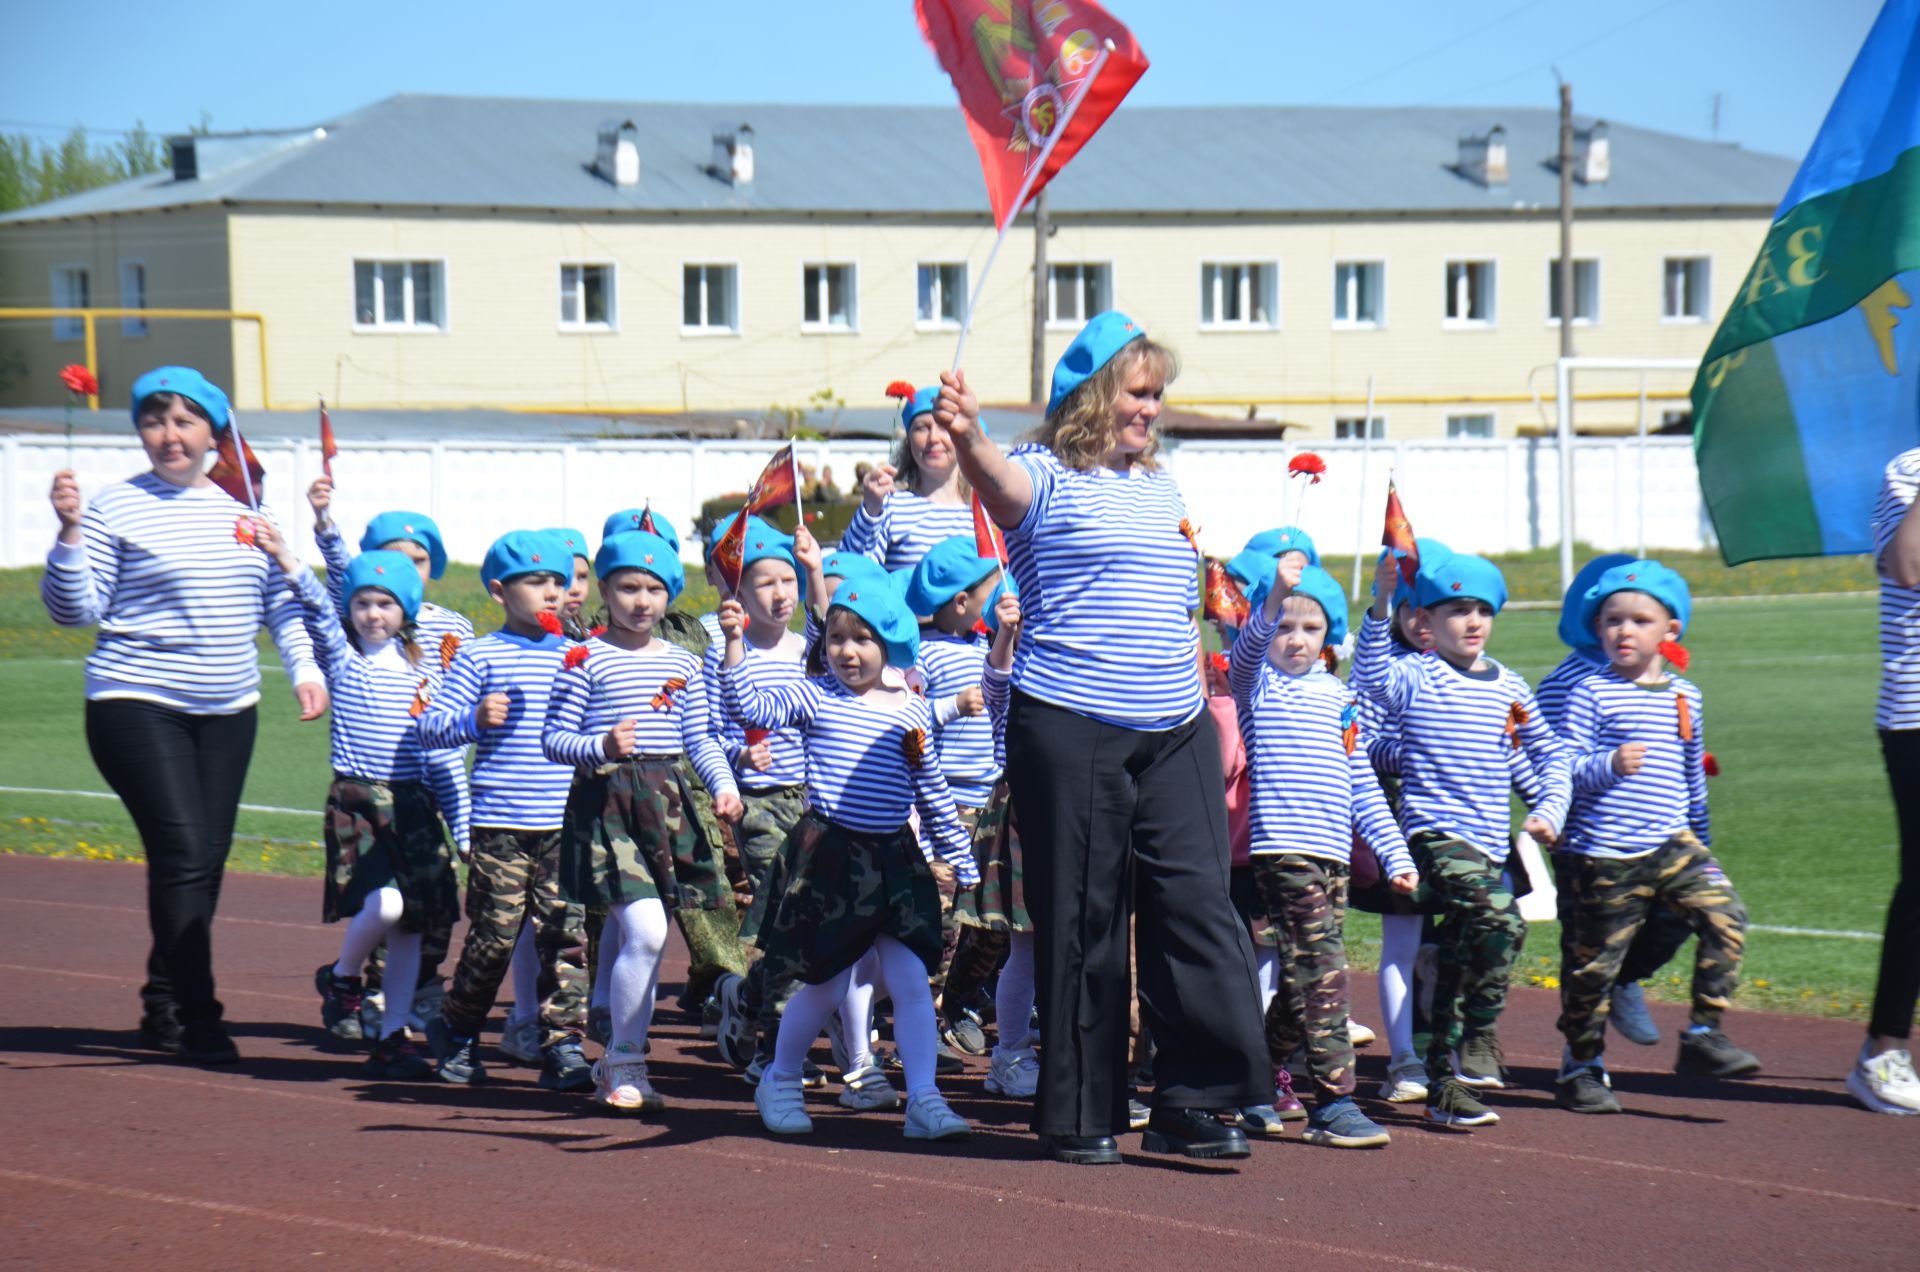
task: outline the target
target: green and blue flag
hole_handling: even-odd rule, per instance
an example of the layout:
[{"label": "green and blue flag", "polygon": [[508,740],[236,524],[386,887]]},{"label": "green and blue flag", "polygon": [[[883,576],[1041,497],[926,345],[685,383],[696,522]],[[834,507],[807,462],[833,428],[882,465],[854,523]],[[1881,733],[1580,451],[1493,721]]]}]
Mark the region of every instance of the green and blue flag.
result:
[{"label": "green and blue flag", "polygon": [[1870,515],[1884,465],[1897,454],[1920,444],[1920,223],[1920,0],[1888,0],[1872,28],[1701,363],[1692,391],[1695,445],[1702,491],[1726,562],[1871,551]]}]

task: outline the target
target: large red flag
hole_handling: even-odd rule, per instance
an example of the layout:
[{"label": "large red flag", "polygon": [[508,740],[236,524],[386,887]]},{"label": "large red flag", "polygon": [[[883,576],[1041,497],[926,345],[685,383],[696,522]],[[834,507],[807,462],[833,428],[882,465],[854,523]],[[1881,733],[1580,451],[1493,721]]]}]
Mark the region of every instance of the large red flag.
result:
[{"label": "large red flag", "polygon": [[319,409],[319,425],[320,447],[324,474],[330,481],[333,477],[331,462],[338,452],[328,412],[321,398]]},{"label": "large red flag", "polygon": [[757,516],[788,503],[798,503],[798,493],[793,448],[791,442],[772,457],[752,486],[746,501],[746,512]]},{"label": "large red flag", "polygon": [[971,502],[976,551],[979,557],[997,560],[1004,570],[1007,564],[1007,555],[998,527],[993,524],[977,492],[971,495]]},{"label": "large red flag", "polygon": [[744,567],[743,559],[748,511],[744,509],[734,517],[721,539],[710,548],[710,558],[718,569],[730,592],[738,592]]},{"label": "large red flag", "polygon": [[1413,585],[1420,563],[1417,542],[1394,485],[1390,478],[1384,524],[1382,544],[1394,552],[1402,581],[1409,587]]},{"label": "large red flag", "polygon": [[[1127,28],[1090,0],[916,0],[916,13],[923,35],[953,82],[982,164],[997,228],[1004,231],[1028,200],[1067,164],[1113,112],[1147,68],[1148,60]],[[1096,62],[1110,41],[1112,49],[1095,76]],[[1059,135],[1040,166],[1042,152],[1057,130]]]}]

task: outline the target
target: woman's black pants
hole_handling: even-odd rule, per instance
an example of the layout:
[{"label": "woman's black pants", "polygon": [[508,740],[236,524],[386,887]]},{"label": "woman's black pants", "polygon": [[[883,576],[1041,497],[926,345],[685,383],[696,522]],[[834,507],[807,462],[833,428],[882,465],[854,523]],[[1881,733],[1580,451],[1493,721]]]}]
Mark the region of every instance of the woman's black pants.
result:
[{"label": "woman's black pants", "polygon": [[1043,1044],[1033,1129],[1040,1134],[1111,1135],[1127,1128],[1127,1050],[1130,1032],[1129,917],[1135,918],[1142,1011],[1158,1048],[1154,1061],[1156,1107],[1223,1109],[1270,1103],[1273,1097],[1250,937],[1231,904],[1224,784],[1217,735],[1208,712],[1175,729],[1150,732],[1112,726],[1015,692],[1007,726],[1007,771],[1020,838],[1026,893],[1036,932],[1036,975]]},{"label": "woman's black pants", "polygon": [[239,802],[254,743],[257,721],[255,708],[225,715],[197,715],[138,700],[111,699],[87,702],[85,719],[89,748],[100,773],[125,804],[141,836],[148,867],[148,908],[153,941],[142,997],[150,1014],[176,1009],[182,1024],[216,1024],[223,1010],[213,991],[211,929]]},{"label": "woman's black pants", "polygon": [[1900,873],[1888,910],[1876,992],[1868,1032],[1879,1037],[1909,1038],[1920,993],[1920,729],[1881,731],[1883,754],[1895,804],[1900,845]]}]

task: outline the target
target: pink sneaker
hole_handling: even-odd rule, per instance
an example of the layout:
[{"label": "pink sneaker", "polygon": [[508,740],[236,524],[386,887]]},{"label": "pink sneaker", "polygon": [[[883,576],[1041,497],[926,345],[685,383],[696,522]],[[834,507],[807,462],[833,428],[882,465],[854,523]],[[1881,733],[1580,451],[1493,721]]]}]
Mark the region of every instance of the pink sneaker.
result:
[{"label": "pink sneaker", "polygon": [[1291,1071],[1283,1065],[1276,1070],[1275,1085],[1276,1092],[1273,1107],[1280,1119],[1285,1121],[1302,1120],[1308,1118],[1308,1113],[1301,1101],[1294,1095]]}]

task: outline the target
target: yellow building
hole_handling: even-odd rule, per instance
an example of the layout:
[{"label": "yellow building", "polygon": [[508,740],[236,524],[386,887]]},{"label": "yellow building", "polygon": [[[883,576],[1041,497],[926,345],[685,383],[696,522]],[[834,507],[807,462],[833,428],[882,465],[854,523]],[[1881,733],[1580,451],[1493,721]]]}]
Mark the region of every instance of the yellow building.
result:
[{"label": "yellow building", "polygon": [[[518,406],[591,410],[766,409],[829,389],[852,405],[880,405],[890,379],[928,380],[951,362],[966,294],[984,267],[994,237],[976,161],[957,112],[945,109],[598,103],[399,96],[301,132],[173,139],[172,170],[0,217],[0,307],[203,309],[256,315],[261,322],[170,318],[98,320],[98,366],[109,406],[147,366],[191,362],[231,388],[239,408],[310,403],[314,393],[356,407]],[[1052,186],[1048,358],[1092,311],[1121,307],[1182,355],[1176,402],[1289,422],[1311,437],[1357,436],[1369,376],[1379,392],[1376,431],[1390,438],[1507,436],[1539,425],[1559,344],[1552,293],[1558,243],[1555,115],[1541,109],[1125,108]],[[1794,169],[1792,161],[1646,130],[1582,122],[1576,166],[1576,342],[1581,355],[1697,358],[1751,259]],[[1028,386],[1032,228],[1018,222],[981,298],[964,361],[984,401],[1024,401]],[[78,319],[0,319],[0,349],[26,365],[0,405],[44,403],[58,393],[54,370],[83,356]],[[1635,404],[1616,400],[1581,410],[1582,428],[1629,425]],[[1656,410],[1683,411],[1684,376],[1653,381]]]}]

